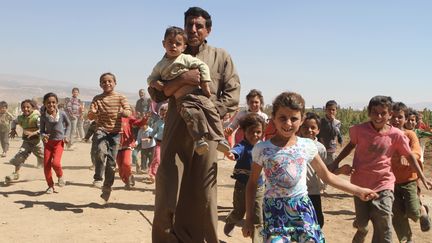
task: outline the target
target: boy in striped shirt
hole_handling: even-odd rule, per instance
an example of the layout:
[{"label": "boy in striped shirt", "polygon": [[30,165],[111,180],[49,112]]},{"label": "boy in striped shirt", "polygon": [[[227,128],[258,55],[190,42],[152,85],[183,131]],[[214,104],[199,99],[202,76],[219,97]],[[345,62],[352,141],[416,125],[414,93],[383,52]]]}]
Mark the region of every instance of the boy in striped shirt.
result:
[{"label": "boy in striped shirt", "polygon": [[105,179],[103,183],[101,198],[108,202],[111,192],[111,187],[114,181],[115,168],[116,164],[116,159],[120,137],[119,133],[121,133],[121,117],[129,117],[131,114],[131,108],[125,96],[114,91],[114,87],[116,86],[116,78],[114,74],[110,73],[103,73],[100,78],[100,86],[104,93],[95,96],[91,104],[88,114],[88,118],[96,121],[96,130],[92,139],[92,144],[95,148],[95,163],[94,186],[99,187],[101,186],[103,178],[101,176],[105,163]]}]

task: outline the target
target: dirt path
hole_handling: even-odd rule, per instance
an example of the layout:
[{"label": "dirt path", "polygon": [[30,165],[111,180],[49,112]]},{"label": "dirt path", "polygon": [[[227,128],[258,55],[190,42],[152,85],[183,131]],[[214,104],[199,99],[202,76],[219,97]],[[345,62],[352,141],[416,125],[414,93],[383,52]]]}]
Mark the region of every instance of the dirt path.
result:
[{"label": "dirt path", "polygon": [[[132,191],[123,190],[123,183],[116,177],[110,203],[106,205],[99,196],[100,190],[91,186],[93,172],[88,169],[90,164],[89,154],[90,144],[78,143],[76,151],[65,151],[63,158],[64,175],[68,185],[63,188],[57,188],[58,193],[48,195],[43,193],[47,187],[42,170],[34,167],[36,160],[34,156],[30,157],[23,168],[19,182],[6,187],[2,184],[0,188],[0,242],[147,242],[151,242],[151,224],[153,216],[154,202],[154,186],[145,184],[141,180],[144,176],[138,175],[136,189]],[[328,191],[329,195],[323,198],[323,205],[325,216],[325,224],[324,231],[327,241],[340,243],[349,242],[354,234],[352,223],[354,217],[353,202],[352,198],[346,194],[331,188]],[[251,242],[242,237],[240,227],[236,227],[234,236],[230,238],[226,237],[222,231],[224,224],[223,220],[232,207],[232,193],[234,181],[230,177],[234,162],[220,160],[218,177],[219,189],[218,199],[219,215],[219,235],[221,240],[227,242]],[[22,142],[16,139],[11,142],[11,147],[7,158],[0,158],[0,181],[14,169],[8,162],[18,149]],[[412,223],[416,242],[432,242],[432,232],[421,233],[418,223]],[[423,199],[432,206],[432,194],[428,191]],[[427,175],[431,176],[429,165]],[[370,242],[371,232],[368,239]]]}]

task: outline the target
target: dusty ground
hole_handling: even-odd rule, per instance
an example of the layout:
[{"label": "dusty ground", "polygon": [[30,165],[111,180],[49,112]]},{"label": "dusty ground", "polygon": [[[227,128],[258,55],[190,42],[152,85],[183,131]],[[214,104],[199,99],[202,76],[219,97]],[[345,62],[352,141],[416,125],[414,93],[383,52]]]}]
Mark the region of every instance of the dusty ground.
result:
[{"label": "dusty ground", "polygon": [[[153,218],[154,186],[145,184],[141,180],[143,176],[137,175],[138,181],[135,191],[127,191],[123,189],[123,183],[117,178],[115,182],[110,202],[107,206],[99,197],[100,190],[91,186],[93,172],[88,169],[90,163],[89,154],[90,144],[78,143],[76,151],[65,151],[63,158],[64,175],[68,185],[63,188],[57,188],[58,193],[48,195],[43,193],[47,188],[42,169],[35,168],[36,160],[33,154],[28,160],[23,168],[19,182],[6,187],[2,184],[0,188],[0,242],[151,242],[151,223]],[[328,243],[336,242],[341,243],[350,242],[354,232],[352,222],[354,217],[353,202],[351,196],[330,187],[328,196],[323,197],[323,205],[325,217],[324,232]],[[232,194],[234,181],[230,178],[233,162],[220,160],[218,181],[219,185],[218,205],[219,209],[219,235],[221,240],[227,242],[251,242],[241,236],[240,227],[236,227],[234,237],[228,238],[223,234],[222,229],[224,224],[223,220],[231,208]],[[0,180],[12,172],[13,168],[8,162],[21,145],[20,140],[16,139],[11,142],[11,147],[7,158],[0,158]],[[418,223],[412,223],[416,242],[432,242],[432,231],[424,234],[420,231]],[[429,191],[424,193],[423,199],[427,204],[432,205],[432,193]],[[426,175],[431,177],[431,160],[429,156]],[[367,240],[370,241],[370,232]]]}]

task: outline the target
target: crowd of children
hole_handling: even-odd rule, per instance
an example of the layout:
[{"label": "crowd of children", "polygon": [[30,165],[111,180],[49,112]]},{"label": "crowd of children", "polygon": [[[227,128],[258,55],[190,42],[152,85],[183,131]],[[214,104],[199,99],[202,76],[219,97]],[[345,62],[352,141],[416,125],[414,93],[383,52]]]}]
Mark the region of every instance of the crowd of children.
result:
[{"label": "crowd of children", "polygon": [[[432,188],[432,183],[423,173],[424,138],[431,138],[432,134],[429,127],[420,128],[421,118],[419,113],[400,102],[394,102],[388,96],[376,96],[371,99],[367,108],[369,121],[349,127],[349,140],[337,156],[337,144],[343,145],[340,121],[336,117],[338,105],[333,99],[325,104],[324,118],[320,118],[315,112],[305,112],[305,102],[301,95],[293,92],[283,92],[273,101],[271,119],[263,112],[264,98],[259,90],[253,89],[246,95],[247,109],[226,120],[224,131],[219,118],[213,121],[193,120],[187,106],[188,99],[207,100],[204,83],[196,95],[178,101],[179,111],[188,122],[191,136],[195,136],[196,153],[202,155],[207,148],[205,139],[215,139],[227,159],[235,161],[232,177],[235,181],[233,196],[233,209],[225,219],[224,234],[231,236],[236,224],[246,216],[242,230],[245,237],[252,236],[252,242],[325,242],[323,233],[324,217],[321,201],[321,196],[326,183],[354,195],[355,217],[353,225],[357,230],[352,242],[363,242],[368,232],[367,225],[370,220],[373,226],[372,242],[392,242],[392,228],[400,242],[413,242],[413,236],[409,221],[420,222],[421,230],[427,232],[430,228],[429,208],[421,201],[420,181],[428,189]],[[125,96],[114,91],[117,81],[113,73],[105,73],[100,76],[99,84],[103,92],[93,98],[87,117],[92,120],[84,141],[92,140],[90,156],[94,172],[93,185],[102,189],[100,197],[106,201],[110,198],[116,169],[127,190],[135,186],[131,162],[136,163],[136,174],[149,173],[144,182],[154,184],[160,162],[160,150],[168,104],[155,105],[157,112],[151,113],[152,100],[148,102],[148,107],[135,115]],[[8,112],[8,103],[0,101],[0,141],[3,149],[1,157],[6,157],[9,147],[9,138],[17,136],[16,125],[22,126],[22,145],[10,162],[15,168],[12,174],[5,177],[6,184],[18,181],[23,163],[32,152],[37,158],[37,167],[43,166],[48,188],[45,193],[56,193],[52,170],[56,173],[58,187],[67,185],[61,163],[64,148],[70,142],[72,125],[69,115],[59,107],[59,100],[56,94],[49,92],[43,98],[43,106],[39,109],[33,100],[28,99],[21,102],[22,114],[15,118]],[[172,51],[173,41],[183,42],[183,31],[168,29],[164,41],[168,59],[178,57],[179,53]],[[217,136],[213,136],[215,131],[201,130],[206,126],[198,122],[217,123]],[[355,149],[352,165],[338,165]],[[231,147],[221,135],[228,137],[236,134],[235,144]],[[149,84],[157,87],[160,77],[149,78]],[[339,178],[338,174],[350,175],[350,182]],[[203,117],[209,117],[205,114],[209,108],[200,111]],[[182,93],[175,98],[185,98]]]}]

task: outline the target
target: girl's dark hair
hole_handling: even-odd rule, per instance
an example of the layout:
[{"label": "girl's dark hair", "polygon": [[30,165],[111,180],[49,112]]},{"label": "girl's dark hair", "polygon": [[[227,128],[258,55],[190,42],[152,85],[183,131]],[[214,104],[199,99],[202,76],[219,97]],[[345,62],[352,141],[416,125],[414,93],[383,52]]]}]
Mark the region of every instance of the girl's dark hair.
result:
[{"label": "girl's dark hair", "polygon": [[169,37],[174,36],[181,35],[183,39],[185,44],[187,43],[187,36],[185,32],[182,28],[174,26],[171,26],[166,29],[164,36],[164,40],[165,40]]},{"label": "girl's dark hair", "polygon": [[255,127],[259,125],[261,125],[261,126],[264,131],[265,127],[265,122],[263,118],[257,114],[255,113],[250,113],[240,120],[239,125],[242,130],[245,131],[250,127]]},{"label": "girl's dark hair", "polygon": [[246,96],[246,100],[249,101],[249,99],[253,98],[254,97],[259,97],[260,101],[261,105],[260,103],[260,110],[263,110],[264,108],[264,98],[261,92],[262,91],[260,91],[256,89],[253,89],[249,91],[249,92]]},{"label": "girl's dark hair", "polygon": [[194,17],[203,17],[206,21],[206,28],[211,28],[212,26],[212,20],[210,14],[205,10],[199,7],[190,7],[184,14],[184,21],[185,25],[186,23],[187,18],[191,16]]},{"label": "girl's dark hair", "polygon": [[369,102],[367,109],[368,109],[368,113],[370,113],[372,109],[372,107],[380,106],[384,106],[388,108],[388,110],[391,110],[393,102],[391,97],[389,96],[385,96],[379,95],[371,98],[371,99]]},{"label": "girl's dark hair", "polygon": [[101,82],[103,77],[107,76],[108,75],[112,76],[113,79],[116,84],[116,76],[113,74],[109,72],[105,72],[107,73],[104,73],[100,76],[99,81]]},{"label": "girl's dark hair", "polygon": [[32,100],[28,99],[26,99],[22,101],[20,105],[21,109],[23,105],[23,104],[28,103],[32,106],[33,109],[37,109],[38,108],[36,102]]},{"label": "girl's dark hair", "polygon": [[45,94],[43,98],[43,102],[45,105],[46,100],[47,102],[50,97],[54,97],[55,98],[57,103],[58,103],[58,98],[56,94],[52,92],[48,92],[50,93]]},{"label": "girl's dark hair", "polygon": [[319,115],[313,112],[307,112],[305,115],[305,120],[304,118],[305,122],[307,120],[315,120],[318,127],[320,130],[321,124],[321,120],[319,116]]},{"label": "girl's dark hair", "polygon": [[272,106],[272,116],[275,117],[276,112],[282,107],[291,108],[289,109],[300,111],[301,113],[302,118],[305,112],[305,102],[303,98],[300,94],[293,92],[283,92],[277,96],[273,102]]}]

